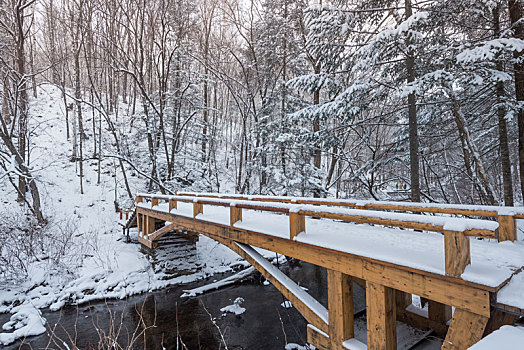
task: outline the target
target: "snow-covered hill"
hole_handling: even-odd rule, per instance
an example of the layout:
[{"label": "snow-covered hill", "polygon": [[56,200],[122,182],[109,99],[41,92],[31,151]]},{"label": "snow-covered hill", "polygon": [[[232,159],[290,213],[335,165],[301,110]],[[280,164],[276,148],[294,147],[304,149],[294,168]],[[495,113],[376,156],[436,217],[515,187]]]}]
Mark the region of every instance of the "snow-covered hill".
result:
[{"label": "snow-covered hill", "polygon": [[[237,256],[226,248],[203,236],[196,244],[197,259],[200,269],[192,274],[170,278],[161,270],[153,271],[149,256],[142,253],[138,244],[126,243],[121,229],[117,224],[118,216],[115,212],[114,200],[124,201],[125,197],[120,174],[112,158],[102,160],[101,184],[97,184],[97,159],[84,161],[84,194],[80,194],[77,163],[71,162],[72,144],[66,138],[64,106],[60,90],[50,85],[43,85],[38,92],[38,98],[31,101],[30,109],[31,117],[30,127],[32,148],[30,162],[41,192],[44,213],[50,222],[42,232],[34,259],[26,264],[27,274],[23,271],[16,276],[5,270],[0,283],[0,313],[11,312],[11,321],[3,326],[4,333],[0,333],[0,343],[9,344],[19,338],[44,333],[45,322],[39,310],[48,307],[56,311],[66,303],[82,303],[103,298],[121,298],[174,284],[189,282],[205,277],[215,272],[229,270],[231,263],[237,260]],[[0,184],[0,216],[15,221],[22,218],[23,208],[15,206],[16,193],[5,177]],[[91,111],[84,110],[86,135],[90,138],[84,141],[84,159],[92,154],[92,132]],[[130,178],[132,191],[143,190],[144,180],[135,176]],[[14,235],[10,238],[12,245],[22,245],[26,237],[13,228]],[[169,252],[162,258],[169,260]]]}]

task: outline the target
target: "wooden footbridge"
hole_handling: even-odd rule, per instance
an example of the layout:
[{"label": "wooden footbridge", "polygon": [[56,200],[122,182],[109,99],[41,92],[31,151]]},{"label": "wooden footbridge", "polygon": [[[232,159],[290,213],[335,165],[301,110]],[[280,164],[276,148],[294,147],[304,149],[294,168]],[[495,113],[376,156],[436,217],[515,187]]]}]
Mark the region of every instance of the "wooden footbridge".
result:
[{"label": "wooden footbridge", "polygon": [[[508,282],[521,271],[524,265],[524,245],[517,243],[516,219],[524,219],[524,208],[342,200],[309,198],[227,195],[179,192],[174,196],[138,194],[131,209],[119,211],[124,231],[134,226],[138,228],[138,242],[152,249],[156,247],[160,238],[168,232],[180,230],[205,235],[227,246],[254,266],[290,301],[309,323],[307,331],[309,343],[320,349],[365,349],[366,345],[354,339],[353,281],[366,290],[367,349],[397,349],[396,320],[401,321],[422,329],[433,330],[444,338],[443,349],[467,349],[487,334],[505,324],[511,324],[524,313],[518,304],[501,301],[498,295],[503,288],[519,288]],[[328,305],[327,309],[263,257],[254,247],[271,251],[327,268],[328,278]],[[428,300],[428,309],[415,308],[411,302],[411,293]]]}]

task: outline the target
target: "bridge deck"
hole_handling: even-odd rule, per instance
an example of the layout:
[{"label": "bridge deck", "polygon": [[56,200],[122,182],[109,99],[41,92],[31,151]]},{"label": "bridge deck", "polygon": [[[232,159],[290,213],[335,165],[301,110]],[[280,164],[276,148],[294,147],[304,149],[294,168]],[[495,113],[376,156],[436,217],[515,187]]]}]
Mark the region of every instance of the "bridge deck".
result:
[{"label": "bridge deck", "polygon": [[[302,233],[295,237],[295,241],[383,261],[445,276],[444,249],[443,237],[440,233],[426,232],[422,233],[413,231],[344,222],[328,219],[317,219],[306,217],[307,233]],[[524,265],[524,250],[522,244],[510,243],[499,244],[493,241],[471,239],[471,264],[467,266],[461,277],[466,281],[497,289],[519,268]],[[242,220],[234,224],[235,227],[281,238],[289,239],[289,220],[287,216],[273,213],[250,210],[244,212]],[[206,206],[204,213],[197,216],[197,220],[229,225],[229,207]],[[177,209],[173,209],[170,213],[191,218],[193,214],[193,204],[180,202]],[[168,213],[168,203],[161,203],[152,210]],[[151,209],[151,203],[139,203],[139,207]]]},{"label": "bridge deck", "polygon": [[[140,194],[136,199],[134,208],[120,213],[127,229],[133,225],[137,225],[139,242],[151,248],[156,247],[158,239],[168,232],[178,229],[208,236],[230,248],[263,274],[297,309],[308,320],[308,342],[321,349],[340,350],[344,348],[359,349],[366,346],[354,339],[352,284],[357,282],[366,291],[367,349],[396,349],[396,320],[402,321],[423,329],[431,329],[446,337],[442,349],[466,349],[503,324],[512,324],[523,312],[514,296],[519,287],[524,263],[524,244],[517,241],[516,221],[522,214],[515,209],[483,208],[460,208],[454,213],[442,207],[416,208],[397,203],[371,203],[369,207],[359,206],[355,209],[352,203],[332,204],[323,199],[320,203],[305,198],[302,203],[276,198],[217,198],[202,196],[168,196]],[[327,310],[288,278],[262,258],[253,247],[259,247],[327,268],[329,304]],[[411,293],[429,300],[426,314],[412,310]],[[446,214],[470,215],[474,217],[494,217],[498,220],[454,218]],[[420,215],[429,211],[432,215]]]}]

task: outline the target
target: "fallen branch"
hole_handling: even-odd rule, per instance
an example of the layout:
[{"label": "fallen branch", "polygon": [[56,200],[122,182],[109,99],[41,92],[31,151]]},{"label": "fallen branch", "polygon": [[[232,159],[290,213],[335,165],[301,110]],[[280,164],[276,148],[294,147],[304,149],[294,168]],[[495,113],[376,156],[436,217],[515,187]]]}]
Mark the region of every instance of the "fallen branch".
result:
[{"label": "fallen branch", "polygon": [[215,290],[235,283],[247,277],[256,272],[256,270],[254,267],[250,267],[231,276],[216,282],[209,284],[196,288],[188,290],[184,290],[182,297],[193,297],[211,290]]}]

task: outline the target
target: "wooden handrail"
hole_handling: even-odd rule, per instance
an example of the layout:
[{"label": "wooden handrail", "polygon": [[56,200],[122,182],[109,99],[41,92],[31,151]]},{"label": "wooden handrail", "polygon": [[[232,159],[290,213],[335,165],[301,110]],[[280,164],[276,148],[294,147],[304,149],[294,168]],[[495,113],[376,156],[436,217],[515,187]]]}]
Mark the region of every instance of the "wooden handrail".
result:
[{"label": "wooden handrail", "polygon": [[[366,209],[428,213],[486,217],[491,217],[496,218],[499,224],[499,228],[495,233],[495,237],[500,241],[504,241],[508,240],[513,241],[517,239],[516,219],[524,219],[524,207],[481,206],[454,204],[414,203],[396,202],[374,201],[368,201],[344,199],[329,199],[302,197],[280,197],[249,195],[206,193],[177,192],[178,195],[213,198],[245,200],[259,202],[274,202],[300,204],[323,205],[341,207],[348,207],[358,209]],[[480,237],[490,237],[488,236],[483,236],[481,232]]]}]

